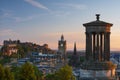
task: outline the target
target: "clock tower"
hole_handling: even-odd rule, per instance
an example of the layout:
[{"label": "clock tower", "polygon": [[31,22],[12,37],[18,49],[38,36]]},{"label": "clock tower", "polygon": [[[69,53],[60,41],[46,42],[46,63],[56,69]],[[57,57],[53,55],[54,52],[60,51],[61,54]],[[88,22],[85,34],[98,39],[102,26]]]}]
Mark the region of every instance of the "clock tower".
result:
[{"label": "clock tower", "polygon": [[61,36],[61,40],[58,41],[58,51],[60,56],[60,60],[65,64],[66,64],[66,40],[64,40],[64,36],[62,34]]}]

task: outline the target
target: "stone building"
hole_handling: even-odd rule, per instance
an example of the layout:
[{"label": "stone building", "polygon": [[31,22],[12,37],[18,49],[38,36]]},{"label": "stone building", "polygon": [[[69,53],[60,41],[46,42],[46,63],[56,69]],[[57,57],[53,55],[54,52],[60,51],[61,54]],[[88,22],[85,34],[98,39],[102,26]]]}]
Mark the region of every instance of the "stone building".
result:
[{"label": "stone building", "polygon": [[16,54],[18,50],[17,45],[18,44],[20,44],[20,40],[14,40],[8,39],[10,40],[4,40],[3,45],[4,50],[3,48],[3,54],[6,55],[10,56],[10,55],[15,53]]}]

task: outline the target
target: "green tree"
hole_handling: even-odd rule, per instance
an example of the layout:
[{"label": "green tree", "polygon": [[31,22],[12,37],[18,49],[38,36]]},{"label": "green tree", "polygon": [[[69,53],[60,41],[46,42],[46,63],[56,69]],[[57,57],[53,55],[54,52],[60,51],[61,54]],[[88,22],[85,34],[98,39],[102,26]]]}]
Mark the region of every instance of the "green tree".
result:
[{"label": "green tree", "polygon": [[0,63],[0,80],[14,80],[14,76],[12,72],[11,73],[10,68],[6,67],[4,68]]},{"label": "green tree", "polygon": [[48,74],[45,76],[45,80],[58,80],[55,74]]},{"label": "green tree", "polygon": [[19,80],[19,75],[20,67],[16,66],[12,66],[11,68],[11,72],[13,72],[15,80]]},{"label": "green tree", "polygon": [[72,71],[72,67],[71,67],[67,65],[61,68],[56,72],[57,80],[75,80],[75,76],[74,78]]},{"label": "green tree", "polygon": [[36,80],[43,80],[43,73],[40,71],[39,70],[36,66],[33,66],[35,75],[36,76]]},{"label": "green tree", "polygon": [[0,57],[2,57],[2,54],[3,56],[1,49],[0,51]]},{"label": "green tree", "polygon": [[25,53],[23,47],[19,44],[18,46],[17,44],[18,52],[17,50],[18,58],[20,58],[25,56]]},{"label": "green tree", "polygon": [[19,74],[20,74],[19,77],[20,80],[36,80],[36,78],[33,66],[29,63],[27,62],[21,66]]},{"label": "green tree", "polygon": [[5,56],[1,59],[0,60],[0,64],[5,65],[3,64],[10,63],[10,57],[9,56]]},{"label": "green tree", "polygon": [[5,67],[4,72],[5,73],[4,80],[14,80],[14,75],[13,74],[8,67]]},{"label": "green tree", "polygon": [[0,80],[4,80],[4,77],[5,75],[3,66],[0,64]]},{"label": "green tree", "polygon": [[18,54],[14,53],[13,53],[9,56],[12,58],[18,58]]}]

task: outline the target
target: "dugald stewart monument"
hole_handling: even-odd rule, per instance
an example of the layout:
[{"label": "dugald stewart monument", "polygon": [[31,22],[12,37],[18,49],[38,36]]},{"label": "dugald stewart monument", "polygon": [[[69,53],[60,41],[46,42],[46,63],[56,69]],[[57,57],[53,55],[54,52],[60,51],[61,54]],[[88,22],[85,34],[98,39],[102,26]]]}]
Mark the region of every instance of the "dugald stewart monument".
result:
[{"label": "dugald stewart monument", "polygon": [[[115,80],[115,70],[116,66],[110,61],[110,32],[111,34],[110,30],[113,24],[112,23],[108,23],[100,20],[100,14],[96,14],[96,20],[88,23],[84,23],[83,26],[85,27],[86,43],[86,52],[85,54],[86,58],[85,62],[81,65],[81,68],[87,73],[89,74],[87,75],[83,76],[91,80]],[[80,80],[84,79],[83,78],[82,75]]]}]

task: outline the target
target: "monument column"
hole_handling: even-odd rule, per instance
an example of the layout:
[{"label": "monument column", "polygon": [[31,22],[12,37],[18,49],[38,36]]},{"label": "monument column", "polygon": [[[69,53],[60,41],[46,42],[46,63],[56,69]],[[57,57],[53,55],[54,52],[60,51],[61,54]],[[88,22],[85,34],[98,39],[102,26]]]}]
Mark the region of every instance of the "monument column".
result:
[{"label": "monument column", "polygon": [[91,60],[92,58],[92,33],[86,33],[86,58],[87,60]]},{"label": "monument column", "polygon": [[93,33],[93,60],[95,60],[95,33]]},{"label": "monument column", "polygon": [[104,34],[100,33],[100,59],[102,62],[103,58],[103,35]]},{"label": "monument column", "polygon": [[106,33],[104,33],[104,61],[106,61],[106,52],[107,54],[106,45],[107,47],[106,41],[107,43]]},{"label": "monument column", "polygon": [[86,31],[86,60],[88,60],[89,54],[89,35]]},{"label": "monument column", "polygon": [[110,55],[110,32],[106,32],[105,34],[104,32],[104,52],[105,60],[109,61]]},{"label": "monument column", "polygon": [[94,59],[91,57],[93,56],[92,45],[92,33],[89,33],[90,37],[89,35],[89,47],[90,59],[90,60]]},{"label": "monument column", "polygon": [[107,40],[107,47],[106,45],[107,52],[106,56],[108,57],[106,57],[108,62],[110,59],[110,32],[107,32],[106,36]]},{"label": "monument column", "polygon": [[97,59],[99,62],[99,33],[97,33]]}]

